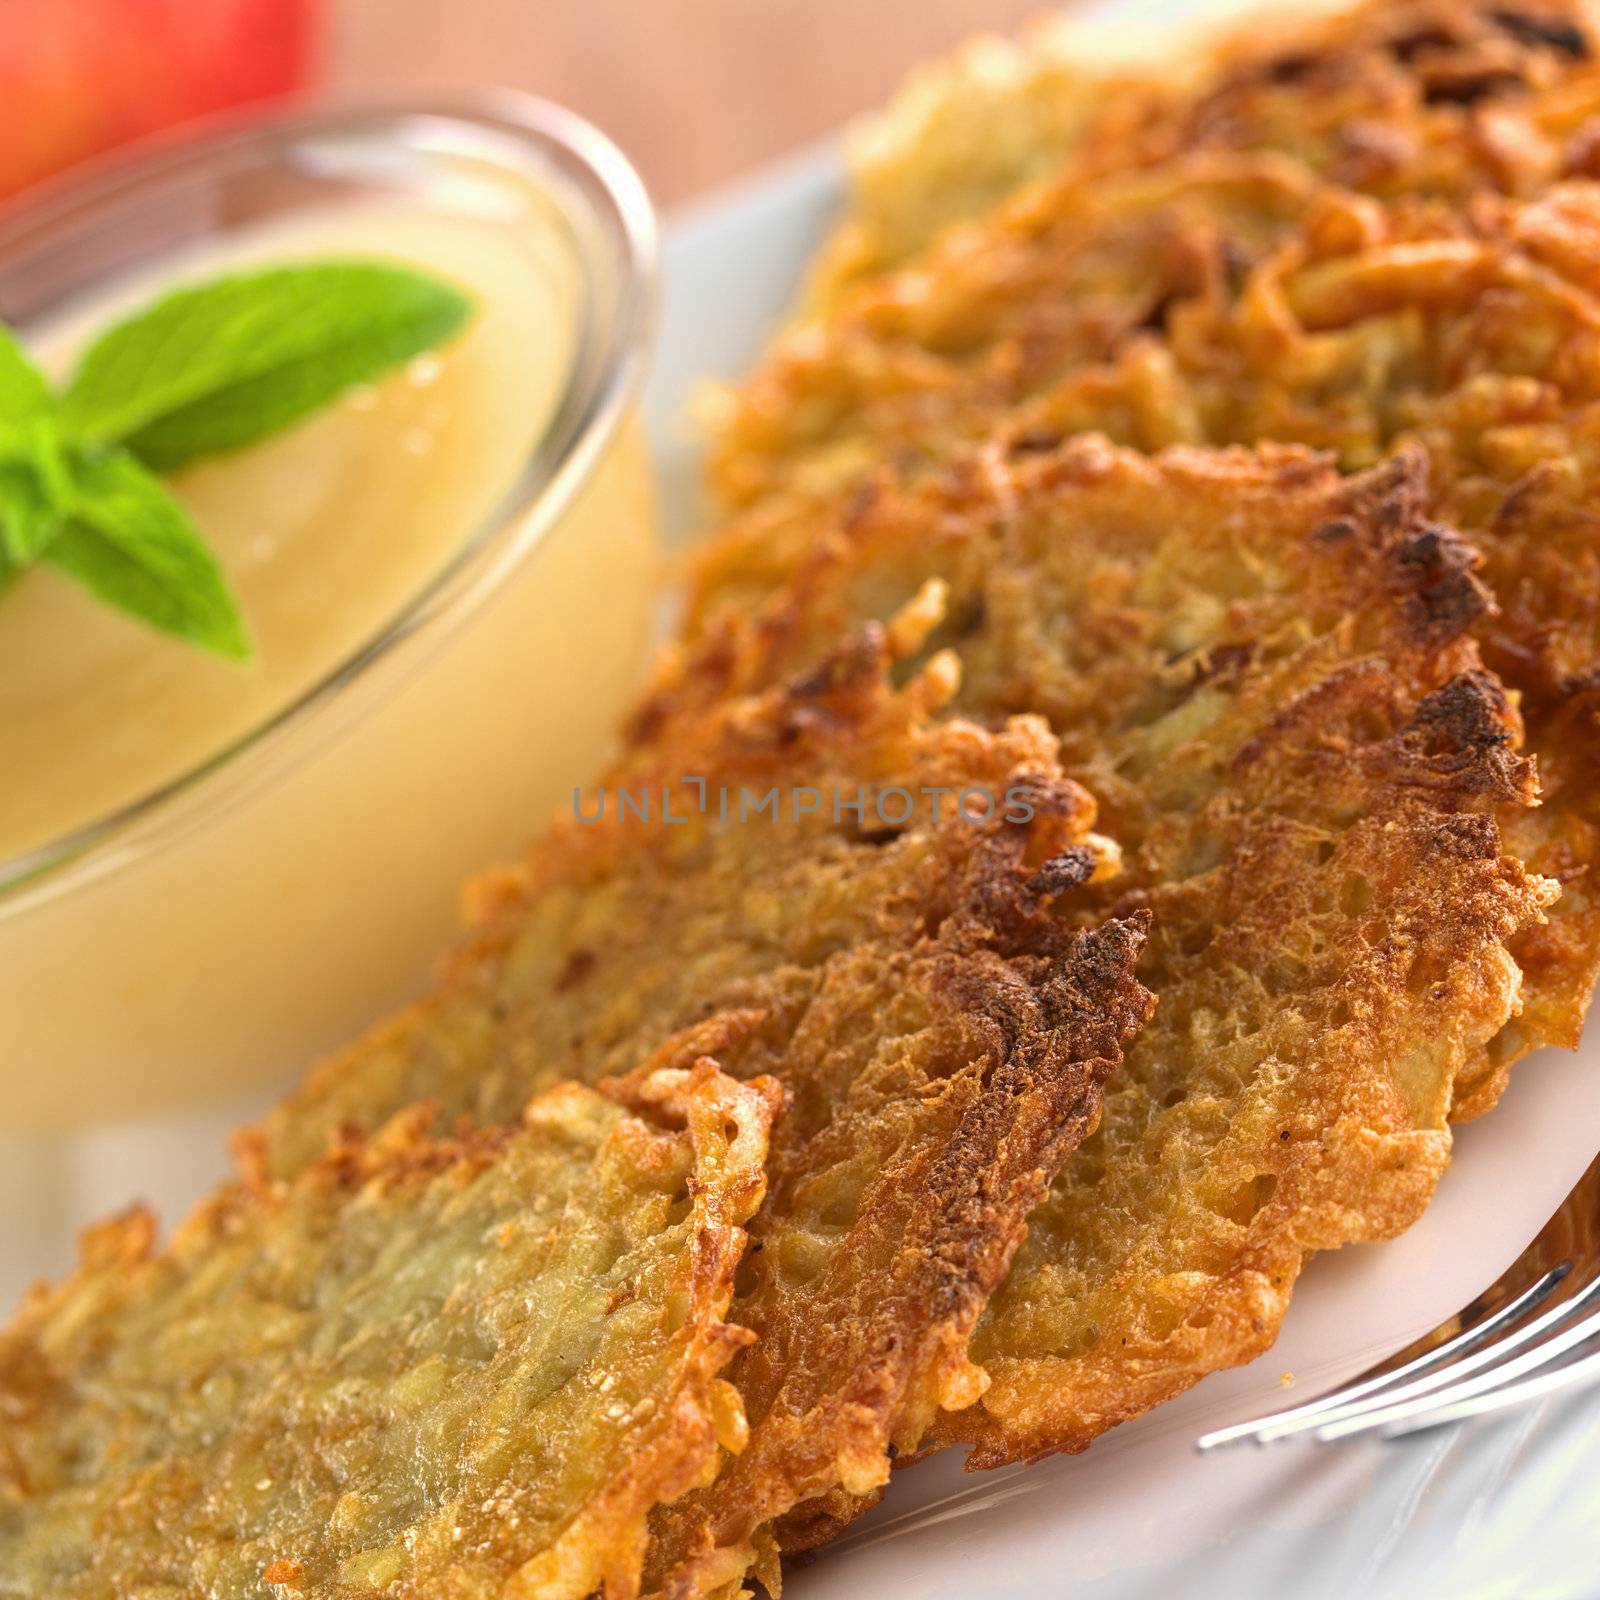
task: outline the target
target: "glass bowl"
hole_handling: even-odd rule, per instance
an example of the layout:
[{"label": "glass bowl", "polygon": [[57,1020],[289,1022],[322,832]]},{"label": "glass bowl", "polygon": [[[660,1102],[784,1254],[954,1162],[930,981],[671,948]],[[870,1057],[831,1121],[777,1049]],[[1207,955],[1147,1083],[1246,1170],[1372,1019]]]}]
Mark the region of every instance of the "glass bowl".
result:
[{"label": "glass bowl", "polygon": [[0,214],[0,314],[27,337],[133,279],[182,273],[184,263],[309,217],[359,215],[368,201],[496,218],[521,228],[513,193],[569,263],[574,288],[557,396],[504,489],[420,590],[344,659],[233,740],[111,811],[0,861],[0,966],[8,975],[0,1013],[0,1126],[43,1128],[126,1118],[285,1080],[420,989],[449,936],[463,877],[513,853],[576,784],[592,776],[635,682],[650,628],[657,551],[649,467],[634,406],[648,354],[655,295],[655,230],[647,197],[627,161],[594,129],[558,108],[522,95],[491,94],[430,104],[275,115],[121,157]]}]

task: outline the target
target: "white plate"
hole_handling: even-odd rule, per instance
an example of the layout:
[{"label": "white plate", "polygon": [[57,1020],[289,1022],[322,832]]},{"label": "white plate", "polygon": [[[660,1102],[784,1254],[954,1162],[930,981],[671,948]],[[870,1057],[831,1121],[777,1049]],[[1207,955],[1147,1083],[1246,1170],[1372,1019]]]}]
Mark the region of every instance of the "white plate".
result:
[{"label": "white plate", "polygon": [[[1427,1216],[1400,1241],[1319,1258],[1305,1275],[1278,1347],[1256,1365],[1209,1379],[1188,1396],[1108,1436],[1082,1457],[970,1476],[952,1454],[898,1475],[883,1505],[790,1579],[788,1600],[982,1600],[1072,1592],[1078,1600],[1201,1596],[1489,1600],[1592,1600],[1600,1591],[1600,1392],[1401,1443],[1282,1447],[1197,1459],[1190,1448],[1197,1432],[1318,1391],[1434,1325],[1488,1283],[1532,1237],[1590,1160],[1600,1139],[1600,1032],[1575,1057],[1547,1052],[1522,1064],[1501,1107],[1461,1133],[1456,1160]],[[836,156],[822,149],[681,217],[669,233],[661,351],[645,404],[666,488],[668,527],[681,537],[695,525],[694,459],[684,411],[693,384],[706,376],[733,376],[749,363],[784,306],[839,194]],[[46,1141],[0,1137],[0,1301],[11,1305],[26,1282],[65,1270],[77,1228],[141,1195],[169,1219],[182,1214],[225,1170],[224,1135],[267,1103],[266,1099]]]}]

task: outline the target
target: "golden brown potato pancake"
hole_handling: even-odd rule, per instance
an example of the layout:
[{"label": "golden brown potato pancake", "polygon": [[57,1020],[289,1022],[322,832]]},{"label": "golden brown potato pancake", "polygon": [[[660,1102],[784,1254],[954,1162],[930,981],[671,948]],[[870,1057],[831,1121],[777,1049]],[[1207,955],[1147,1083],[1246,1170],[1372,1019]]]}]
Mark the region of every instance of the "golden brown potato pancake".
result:
[{"label": "golden brown potato pancake", "polygon": [[[712,483],[727,506],[745,505],[784,485],[829,486],[890,452],[937,454],[952,439],[985,432],[1006,408],[1132,346],[1144,353],[1144,379],[1121,435],[1145,448],[1204,440],[1163,386],[1162,336],[1193,300],[1230,303],[1248,296],[1247,277],[1268,250],[1320,218],[1313,245],[1339,248],[1359,222],[1344,217],[1360,196],[1461,206],[1487,191],[1530,197],[1564,176],[1584,173],[1600,143],[1600,73],[1590,9],[1574,4],[1508,6],[1493,0],[1375,0],[1353,11],[1262,42],[1234,42],[1179,87],[1118,82],[1098,123],[1078,138],[1056,177],[1024,188],[977,222],[949,227],[904,269],[869,277],[779,339],[716,420]],[[1113,423],[1091,414],[1075,425],[1111,429]]]},{"label": "golden brown potato pancake", "polygon": [[[989,729],[935,714],[957,685],[955,662],[937,654],[901,689],[889,683],[889,641],[872,628],[790,684],[707,708],[612,775],[600,821],[564,818],[520,867],[483,887],[477,929],[437,997],[318,1073],[268,1127],[269,1162],[280,1172],[304,1165],[345,1120],[369,1126],[419,1095],[491,1122],[507,1117],[531,1090],[559,1076],[593,1080],[634,1059],[670,1065],[709,1051],[739,1078],[771,1073],[790,1091],[731,1318],[759,1336],[730,1371],[750,1420],[750,1444],[715,1484],[661,1515],[647,1580],[674,1593],[712,1592],[753,1566],[772,1577],[773,1524],[796,1504],[839,1488],[867,1495],[887,1477],[890,1448],[914,1449],[941,1407],[967,1405],[984,1381],[965,1356],[968,1337],[1052,1175],[1098,1116],[1102,1080],[1151,1004],[1131,975],[1142,941],[1143,913],[1112,920],[1063,915],[1115,857],[1093,833],[1090,797],[1061,776],[1053,739],[1034,718]],[[920,626],[913,612],[893,627],[903,647]]]},{"label": "golden brown potato pancake", "polygon": [[[1146,24],[1085,26],[1069,12],[1038,23],[1014,39],[984,37],[916,70],[888,105],[853,129],[846,148],[846,210],[817,254],[803,305],[811,313],[832,309],[860,281],[915,261],[952,223],[980,216],[1024,186],[1052,179],[1070,159],[1077,182],[1198,148],[1262,149],[1302,155],[1338,182],[1389,194],[1445,182],[1458,192],[1461,162],[1496,161],[1495,183],[1519,179],[1518,164],[1537,152],[1518,146],[1519,92],[1560,79],[1564,63],[1583,59],[1593,37],[1592,14],[1581,4],[1443,4],[1438,0],[1376,0],[1320,19],[1293,5],[1249,18],[1248,31],[1217,44],[1176,23],[1154,35]],[[1116,65],[1102,65],[1109,42]]]},{"label": "golden brown potato pancake", "polygon": [[402,1112],[373,1137],[343,1145],[284,1184],[254,1176],[212,1198],[156,1253],[150,1216],[136,1210],[89,1233],[80,1270],[60,1288],[36,1291],[0,1342],[0,1594],[43,1600],[137,1596],[499,1597],[513,1592],[553,1600],[636,1596],[650,1510],[707,1479],[745,1431],[735,1391],[717,1374],[751,1335],[724,1322],[748,1218],[762,1198],[768,1131],[782,1093],[771,1081],[739,1085],[703,1060],[690,1069],[639,1075],[605,1093],[565,1084],[535,1098],[518,1124],[439,1136],[432,1107]]},{"label": "golden brown potato pancake", "polygon": [[1515,750],[1517,719],[1470,637],[1491,608],[1468,546],[1426,517],[1427,466],[1417,449],[1352,480],[1306,450],[1175,451],[1153,459],[1085,437],[1061,446],[1034,439],[968,452],[910,487],[881,472],[833,524],[821,517],[790,583],[750,616],[728,614],[670,672],[635,732],[647,740],[698,705],[793,670],[869,617],[918,602],[944,617],[924,648],[957,647],[966,666],[955,709],[985,720],[1039,712],[1061,736],[1067,768],[1102,797],[1104,819],[1127,849],[1124,873],[1093,887],[1079,914],[1148,910],[1153,932],[1140,972],[1160,1003],[1107,1089],[1104,1121],[1059,1176],[971,1344],[992,1382],[977,1406],[939,1421],[936,1438],[973,1440],[980,1465],[1070,1448],[1270,1344],[1302,1262],[1312,1251],[1395,1233],[1419,1215],[1448,1158],[1451,1097],[1491,1098],[1501,1075],[1484,1050],[1517,1006],[1519,974],[1506,945],[1538,924],[1554,890],[1502,851],[1497,818],[1514,823],[1534,799],[1534,776]]},{"label": "golden brown potato pancake", "polygon": [[1063,174],[971,226],[952,230],[910,269],[863,286],[827,316],[780,340],[725,421],[717,469],[725,494],[752,502],[704,557],[692,634],[722,606],[747,609],[798,567],[818,525],[845,514],[870,477],[935,475],[962,440],[1035,448],[1092,429],[1135,448],[1296,440],[1330,450],[1351,470],[1419,441],[1433,460],[1428,507],[1479,547],[1498,607],[1475,625],[1486,658],[1521,701],[1547,804],[1508,823],[1508,848],[1566,889],[1554,917],[1515,947],[1527,977],[1527,1007],[1490,1046],[1491,1061],[1464,1085],[1457,1115],[1483,1110],[1506,1065],[1540,1044],[1575,1045],[1600,967],[1600,563],[1595,531],[1600,489],[1594,446],[1600,316],[1600,74],[1588,8],[1379,2],[1280,39],[1226,50],[1195,88],[1154,88],[1114,126],[1084,136]]}]

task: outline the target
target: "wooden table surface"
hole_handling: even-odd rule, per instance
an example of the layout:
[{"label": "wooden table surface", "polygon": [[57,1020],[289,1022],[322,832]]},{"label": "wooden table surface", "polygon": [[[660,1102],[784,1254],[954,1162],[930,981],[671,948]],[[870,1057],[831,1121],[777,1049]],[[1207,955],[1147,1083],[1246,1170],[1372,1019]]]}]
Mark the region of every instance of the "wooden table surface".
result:
[{"label": "wooden table surface", "polygon": [[980,31],[1010,29],[1044,9],[1044,0],[328,0],[322,71],[331,85],[367,91],[494,82],[540,92],[581,112],[610,133],[630,153],[661,205],[671,206],[774,159],[828,132],[886,97],[910,66]]}]

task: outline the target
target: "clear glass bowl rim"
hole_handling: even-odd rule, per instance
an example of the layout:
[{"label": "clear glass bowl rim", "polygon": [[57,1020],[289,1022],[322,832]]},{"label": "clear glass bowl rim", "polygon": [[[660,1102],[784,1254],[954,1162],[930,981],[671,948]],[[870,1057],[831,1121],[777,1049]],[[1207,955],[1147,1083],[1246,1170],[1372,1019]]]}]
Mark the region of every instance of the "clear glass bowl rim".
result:
[{"label": "clear glass bowl rim", "polygon": [[[407,99],[315,104],[224,115],[188,132],[160,137],[111,155],[0,209],[0,260],[35,247],[55,233],[91,225],[107,202],[126,204],[130,190],[153,189],[321,137],[367,133],[466,130],[479,155],[509,140],[556,169],[600,221],[617,287],[612,306],[584,306],[585,326],[559,403],[501,502],[428,585],[377,633],[286,706],[176,777],[107,814],[0,863],[0,917],[72,888],[141,855],[164,820],[243,765],[277,756],[286,770],[292,751],[352,686],[403,651],[446,642],[533,551],[590,479],[642,384],[652,339],[659,286],[659,246],[654,212],[642,181],[621,151],[594,126],[561,106],[516,90],[478,89]],[[236,805],[250,793],[247,785],[227,801]]]}]

